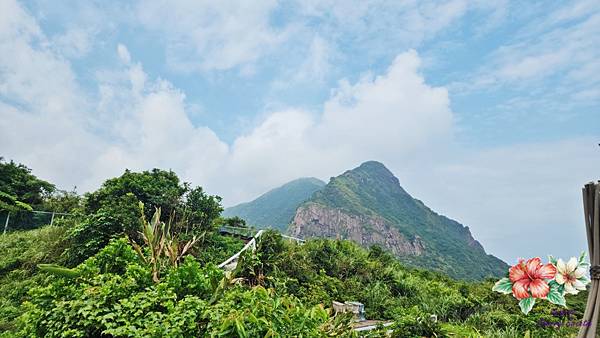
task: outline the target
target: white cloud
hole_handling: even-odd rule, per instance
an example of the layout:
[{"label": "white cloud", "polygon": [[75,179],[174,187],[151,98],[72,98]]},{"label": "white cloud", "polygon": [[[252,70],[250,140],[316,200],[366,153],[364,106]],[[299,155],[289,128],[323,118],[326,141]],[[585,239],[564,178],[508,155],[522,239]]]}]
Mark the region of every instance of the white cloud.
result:
[{"label": "white cloud", "polygon": [[594,71],[598,69],[598,57],[600,53],[600,11],[597,6],[593,6],[593,1],[581,0],[566,5],[548,9],[547,15],[539,16],[538,12],[532,13],[531,23],[520,29],[508,43],[497,48],[489,57],[489,62],[476,72],[475,76],[467,80],[470,84],[465,86],[470,90],[502,86],[518,86],[524,88],[533,84],[539,86],[550,80],[556,87],[565,92],[596,88],[600,83],[596,78],[588,76]]},{"label": "white cloud", "polygon": [[331,99],[326,102],[321,123],[317,129],[320,135],[316,137],[325,144],[329,144],[331,139],[339,140],[335,146],[337,154],[343,149],[356,160],[366,156],[383,157],[395,157],[426,148],[433,142],[448,141],[453,126],[447,91],[443,88],[434,88],[424,83],[423,76],[419,73],[420,59],[414,50],[397,56],[384,75],[363,79],[352,86],[344,81]]},{"label": "white cloud", "polygon": [[433,88],[424,83],[424,79],[418,72],[419,58],[414,50],[398,56],[383,75],[364,78],[352,85],[345,80],[324,105],[323,113],[319,114],[294,110],[273,113],[249,134],[236,139],[232,147],[230,169],[236,177],[261,177],[245,183],[246,193],[240,191],[228,201],[235,202],[297,177],[309,175],[324,177],[338,173],[367,159],[376,158],[388,163],[397,163],[412,158],[422,151],[437,147],[436,142],[451,142],[452,119],[447,92],[441,88]]},{"label": "white cloud", "polygon": [[337,42],[350,41],[360,48],[366,48],[379,52],[383,49],[388,50],[415,48],[425,41],[434,37],[439,33],[453,24],[470,11],[476,11],[479,15],[486,16],[501,12],[506,5],[504,1],[467,1],[463,0],[437,1],[411,1],[360,0],[352,1],[320,0],[310,1],[299,1],[298,5],[301,16],[312,21],[319,20],[319,30],[327,39]]},{"label": "white cloud", "polygon": [[235,3],[228,1],[215,2],[211,1],[159,1],[139,3],[138,14],[141,23],[151,30],[161,33],[167,45],[167,60],[174,69],[189,71],[225,70],[250,64],[267,53],[285,38],[286,30],[281,31],[270,26],[270,15],[277,5],[277,1],[268,1]]},{"label": "white cloud", "polygon": [[[125,45],[119,44],[115,51],[124,63],[116,69],[98,73],[98,97],[82,92],[74,78],[68,62],[52,50],[35,51],[27,35],[22,34],[6,44],[8,50],[20,45],[28,54],[20,60],[7,56],[2,66],[21,61],[23,66],[13,75],[27,79],[4,78],[3,85],[11,93],[19,93],[23,106],[29,106],[28,112],[12,106],[7,100],[3,109],[11,112],[2,129],[10,129],[10,124],[19,123],[25,127],[21,132],[41,136],[18,143],[16,135],[4,133],[7,139],[2,148],[6,155],[26,162],[34,168],[46,168],[47,157],[38,155],[48,149],[49,143],[45,138],[53,136],[51,144],[58,145],[54,154],[61,166],[78,168],[75,175],[72,169],[66,176],[59,170],[43,170],[43,176],[62,184],[78,184],[83,190],[93,189],[105,178],[119,174],[124,168],[143,169],[152,167],[173,168],[185,179],[205,186],[224,195],[229,203],[240,201],[286,180],[302,175],[326,176],[360,162],[367,156],[391,159],[414,155],[433,140],[448,138],[453,123],[447,93],[444,89],[427,86],[418,71],[420,57],[413,51],[399,55],[384,74],[374,77],[366,77],[353,84],[343,80],[325,104],[323,112],[309,112],[291,109],[273,112],[249,133],[238,137],[230,147],[219,139],[209,128],[192,124],[185,109],[185,95],[166,80],[149,78],[140,63],[135,63]],[[47,113],[47,101],[57,100],[55,114],[46,120],[39,117]],[[33,72],[25,68],[27,62],[48,66]],[[43,124],[51,122],[55,126],[43,131]],[[59,98],[54,90],[58,84],[61,89]],[[71,150],[66,147],[71,142],[78,145]],[[329,166],[314,166],[325,160]],[[17,86],[23,84],[37,84],[27,87]],[[34,55],[40,59],[32,62]]]},{"label": "white cloud", "polygon": [[334,52],[327,42],[321,36],[317,35],[313,39],[305,59],[298,69],[294,70],[292,81],[313,81],[320,82],[324,80],[329,72],[331,59]]},{"label": "white cloud", "polygon": [[131,61],[131,57],[129,52],[127,48],[122,44],[118,44],[117,49],[117,51],[118,55],[122,62],[126,63],[124,64],[129,64]]},{"label": "white cloud", "polygon": [[[79,90],[69,63],[47,46],[46,39],[34,19],[14,1],[2,1],[0,11],[5,18],[0,19],[0,115],[0,144],[4,156],[18,159],[29,164],[43,177],[56,178],[58,183],[66,187],[78,184],[88,171],[86,163],[100,144],[99,140],[85,131],[90,120],[86,112],[88,107]],[[69,180],[73,176],[75,181]]]},{"label": "white cloud", "polygon": [[[64,187],[78,186],[83,191],[95,189],[106,178],[120,174],[125,168],[146,169],[150,167],[177,168],[184,177],[202,179],[224,160],[218,158],[227,151],[227,146],[220,141],[213,132],[203,127],[196,128],[191,124],[184,110],[185,95],[164,80],[149,81],[140,64],[127,64],[122,68],[99,77],[100,100],[96,106],[94,96],[82,90],[76,80],[69,62],[56,50],[45,46],[46,37],[42,34],[34,19],[15,2],[3,2],[3,12],[7,17],[15,20],[0,28],[0,140],[1,149],[3,156],[21,161],[34,168],[35,173]],[[131,61],[126,46],[118,45],[117,54],[127,62]]]},{"label": "white cloud", "polygon": [[92,41],[91,41],[93,33],[88,30],[80,28],[70,28],[63,34],[53,37],[51,43],[52,48],[57,50],[60,53],[71,58],[78,58],[87,54],[91,49]]}]

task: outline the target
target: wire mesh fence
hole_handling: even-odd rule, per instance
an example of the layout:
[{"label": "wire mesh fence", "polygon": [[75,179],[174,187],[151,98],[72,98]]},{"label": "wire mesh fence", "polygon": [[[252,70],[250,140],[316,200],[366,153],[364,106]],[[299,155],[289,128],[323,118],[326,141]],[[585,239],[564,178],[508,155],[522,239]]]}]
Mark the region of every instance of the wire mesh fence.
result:
[{"label": "wire mesh fence", "polygon": [[0,213],[0,225],[2,228],[2,233],[5,234],[9,231],[35,229],[47,225],[52,225],[59,220],[68,217],[72,217],[72,214],[56,212],[40,211],[16,211],[8,212],[3,209]]}]

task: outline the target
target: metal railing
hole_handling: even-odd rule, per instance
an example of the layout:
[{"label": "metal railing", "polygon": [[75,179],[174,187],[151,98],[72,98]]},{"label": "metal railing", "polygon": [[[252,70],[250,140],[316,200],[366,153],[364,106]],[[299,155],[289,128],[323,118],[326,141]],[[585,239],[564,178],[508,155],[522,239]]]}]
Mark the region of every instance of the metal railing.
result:
[{"label": "metal railing", "polygon": [[[248,237],[252,237],[250,241],[238,252],[217,266],[220,267],[219,268],[230,271],[236,268],[240,255],[247,250],[250,249],[253,251],[256,251],[257,241],[264,232],[264,230],[258,230],[251,228],[234,227],[228,226],[223,226],[218,230],[223,233],[227,233],[235,235]],[[281,235],[282,237],[287,239],[292,240],[298,243],[303,243],[305,240],[285,235]]]},{"label": "metal railing", "polygon": [[73,216],[73,214],[60,212],[55,212],[34,210],[30,211],[25,210],[14,212],[3,210],[0,214],[4,214],[5,217],[3,221],[3,234],[5,234],[11,229],[20,229],[25,230],[38,228],[47,225],[53,225],[57,217]]},{"label": "metal railing", "polygon": [[222,226],[219,228],[219,232],[224,233],[250,238],[255,236],[258,232],[258,230],[253,228],[240,227],[228,226]]},{"label": "metal railing", "polygon": [[256,249],[256,243],[258,238],[263,234],[263,230],[259,230],[256,234],[241,250],[220,264],[219,263],[218,267],[229,271],[235,269],[238,261],[241,254],[250,248],[254,252]]}]

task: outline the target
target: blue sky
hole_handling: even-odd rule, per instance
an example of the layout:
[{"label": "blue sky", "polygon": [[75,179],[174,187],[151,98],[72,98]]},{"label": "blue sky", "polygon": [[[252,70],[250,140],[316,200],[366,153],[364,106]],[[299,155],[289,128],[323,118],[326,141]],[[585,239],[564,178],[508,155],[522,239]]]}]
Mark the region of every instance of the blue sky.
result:
[{"label": "blue sky", "polygon": [[0,2],[0,154],[31,166],[35,173],[66,188],[77,186],[80,193],[95,189],[105,179],[128,169],[171,168],[186,180],[223,196],[226,206],[245,201],[273,187],[300,176],[314,176],[326,179],[369,159],[381,160],[395,173],[408,191],[436,210],[466,224],[489,251],[510,262],[521,255],[577,255],[585,246],[579,194],[582,183],[599,177],[600,147],[600,7],[596,1],[551,2],[471,1],[301,1],[219,2],[197,1],[64,2],[7,0]]}]

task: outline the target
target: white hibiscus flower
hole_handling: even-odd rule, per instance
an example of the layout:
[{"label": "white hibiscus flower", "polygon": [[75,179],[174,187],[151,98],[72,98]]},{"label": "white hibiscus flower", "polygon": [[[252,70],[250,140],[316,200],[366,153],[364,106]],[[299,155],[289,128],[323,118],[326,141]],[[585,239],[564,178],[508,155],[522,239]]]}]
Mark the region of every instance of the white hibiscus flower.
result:
[{"label": "white hibiscus flower", "polygon": [[585,275],[586,270],[579,265],[577,259],[573,256],[566,264],[562,259],[558,259],[556,265],[557,271],[555,279],[558,284],[564,285],[565,293],[575,295],[580,291],[585,290],[587,285],[589,281]]}]

